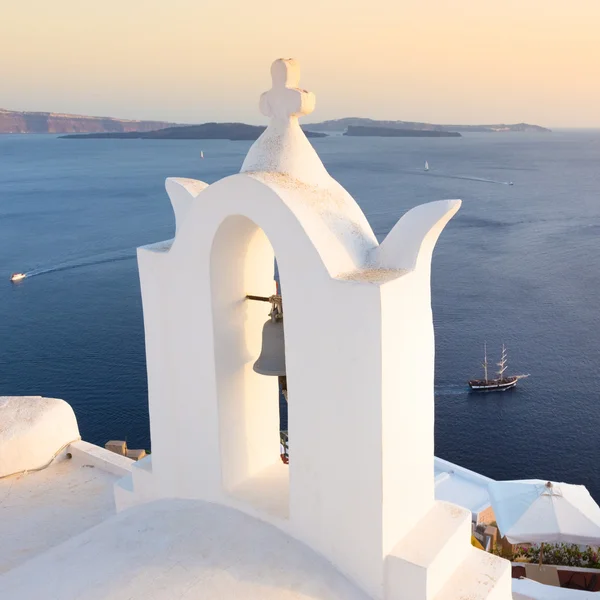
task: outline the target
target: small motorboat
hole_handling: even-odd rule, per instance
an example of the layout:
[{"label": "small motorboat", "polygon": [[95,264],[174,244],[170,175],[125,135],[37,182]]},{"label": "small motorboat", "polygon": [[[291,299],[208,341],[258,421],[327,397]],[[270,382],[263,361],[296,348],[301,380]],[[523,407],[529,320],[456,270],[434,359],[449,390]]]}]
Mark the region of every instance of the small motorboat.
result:
[{"label": "small motorboat", "polygon": [[26,278],[26,274],[22,273],[13,273],[10,278],[11,283],[12,282],[16,282],[20,281],[25,278]]}]

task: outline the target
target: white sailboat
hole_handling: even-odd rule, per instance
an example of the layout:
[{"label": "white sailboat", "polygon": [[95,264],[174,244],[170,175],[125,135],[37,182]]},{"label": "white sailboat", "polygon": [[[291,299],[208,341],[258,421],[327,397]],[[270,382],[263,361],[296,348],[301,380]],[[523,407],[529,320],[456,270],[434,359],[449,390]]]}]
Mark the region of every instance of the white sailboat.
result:
[{"label": "white sailboat", "polygon": [[202,150],[200,153],[200,158],[202,159],[204,158],[204,154]]},{"label": "white sailboat", "polygon": [[429,171],[429,168],[428,161],[425,161],[425,164],[424,171]]}]

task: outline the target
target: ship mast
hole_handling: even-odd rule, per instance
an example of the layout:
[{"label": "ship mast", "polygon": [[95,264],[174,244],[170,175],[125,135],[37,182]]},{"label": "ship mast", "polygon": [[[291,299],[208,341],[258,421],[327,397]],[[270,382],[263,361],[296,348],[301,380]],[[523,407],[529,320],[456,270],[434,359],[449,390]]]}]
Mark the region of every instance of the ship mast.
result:
[{"label": "ship mast", "polygon": [[488,379],[488,373],[487,348],[486,342],[484,342],[484,361],[482,367],[483,365],[484,371],[484,380],[487,381]]},{"label": "ship mast", "polygon": [[498,375],[498,379],[503,379],[503,375],[505,371],[507,368],[507,353],[504,343],[502,346],[502,353],[501,360],[497,364],[500,368],[497,373]]}]

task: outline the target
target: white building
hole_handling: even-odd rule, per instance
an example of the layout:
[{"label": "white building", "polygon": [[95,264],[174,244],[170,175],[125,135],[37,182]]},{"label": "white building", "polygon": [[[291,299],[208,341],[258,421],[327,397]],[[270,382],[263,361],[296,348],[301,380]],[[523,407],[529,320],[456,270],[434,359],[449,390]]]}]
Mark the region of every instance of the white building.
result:
[{"label": "white building", "polygon": [[495,518],[487,485],[494,480],[490,478],[435,456],[434,463],[434,474],[435,496],[436,500],[446,501],[468,509],[472,514],[472,521],[476,524],[494,522]]},{"label": "white building", "polygon": [[[116,508],[120,513],[9,570],[0,580],[0,598],[32,598],[43,588],[61,600],[80,598],[366,598],[396,600],[510,599],[510,563],[470,546],[472,510],[435,499],[433,424],[434,337],[430,301],[430,262],[436,240],[461,203],[454,199],[418,206],[402,217],[380,246],[358,204],[328,173],[297,123],[300,116],[313,112],[315,96],[299,88],[298,65],[292,60],[277,60],[272,67],[273,88],[260,99],[260,109],[271,122],[250,150],[240,173],[209,185],[195,180],[169,179],[166,184],[176,217],[176,238],[138,249],[147,353],[152,455],[136,463],[114,466],[103,451],[75,443],[73,457],[81,463],[128,473],[115,484]],[[278,260],[285,310],[285,351],[289,406],[289,434],[294,449],[288,466],[279,457],[277,378],[261,376],[252,369],[260,348],[266,305],[246,299],[246,295],[273,295],[273,256]],[[330,451],[332,431],[344,457]]]}]

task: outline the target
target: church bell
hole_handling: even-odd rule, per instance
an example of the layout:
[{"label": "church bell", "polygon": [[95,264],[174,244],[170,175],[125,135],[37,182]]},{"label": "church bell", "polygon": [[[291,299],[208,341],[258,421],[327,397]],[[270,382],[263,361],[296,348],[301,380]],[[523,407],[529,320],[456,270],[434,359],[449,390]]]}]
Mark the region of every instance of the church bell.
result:
[{"label": "church bell", "polygon": [[284,335],[283,316],[280,296],[272,296],[269,300],[271,301],[272,307],[269,318],[265,323],[263,327],[261,352],[253,367],[254,371],[260,374],[268,376],[277,376],[282,377],[286,375],[285,364],[285,352]]}]

